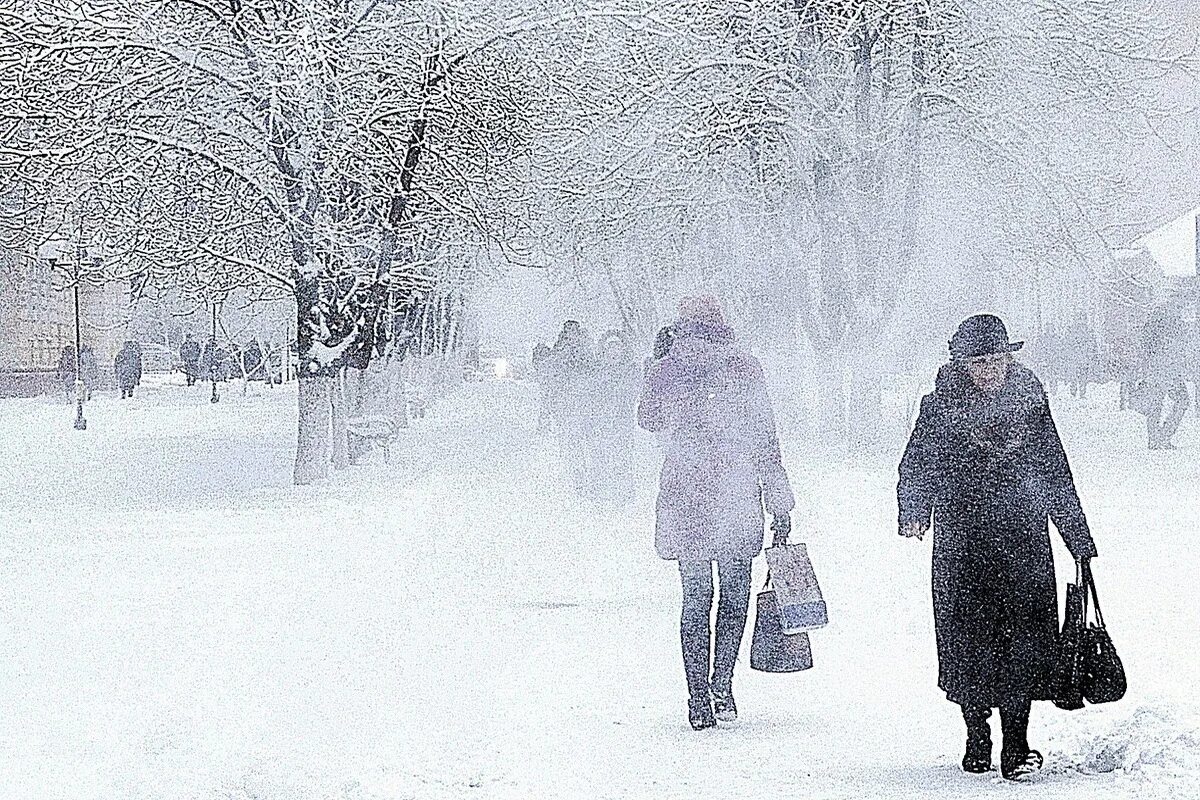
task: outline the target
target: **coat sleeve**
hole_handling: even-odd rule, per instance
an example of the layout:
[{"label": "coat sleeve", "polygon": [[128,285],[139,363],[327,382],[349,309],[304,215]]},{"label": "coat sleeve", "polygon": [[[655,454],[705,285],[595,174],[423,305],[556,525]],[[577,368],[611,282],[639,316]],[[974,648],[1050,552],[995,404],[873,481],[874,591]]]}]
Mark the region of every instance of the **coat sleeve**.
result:
[{"label": "coat sleeve", "polygon": [[1050,519],[1062,537],[1073,557],[1077,559],[1095,557],[1097,552],[1076,488],[1066,454],[1055,424],[1047,401],[1043,403],[1039,412],[1038,427],[1041,458],[1046,485],[1046,497]]},{"label": "coat sleeve", "polygon": [[898,503],[898,524],[902,526],[915,522],[929,526],[943,477],[936,437],[936,401],[931,394],[922,399],[919,415],[900,463],[897,491]]},{"label": "coat sleeve", "polygon": [[755,451],[754,456],[760,483],[763,489],[764,511],[773,516],[789,513],[795,508],[795,500],[788,476],[782,462],[781,451],[772,407],[761,367],[755,366],[755,372],[751,381],[750,400],[756,433]]}]

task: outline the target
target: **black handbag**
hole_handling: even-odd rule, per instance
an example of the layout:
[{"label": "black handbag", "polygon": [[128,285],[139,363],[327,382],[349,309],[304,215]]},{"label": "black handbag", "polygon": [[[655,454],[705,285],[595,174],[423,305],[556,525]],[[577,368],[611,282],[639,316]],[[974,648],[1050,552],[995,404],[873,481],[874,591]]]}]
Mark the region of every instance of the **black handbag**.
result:
[{"label": "black handbag", "polygon": [[807,633],[784,634],[782,618],[774,590],[770,588],[770,576],[768,576],[765,588],[757,596],[755,625],[752,637],[750,667],[758,672],[785,673],[807,670],[813,666],[810,644]]},{"label": "black handbag", "polygon": [[1067,585],[1064,619],[1057,645],[1057,656],[1053,681],[1053,704],[1063,710],[1078,710],[1084,707],[1082,680],[1082,650],[1085,626],[1085,597],[1081,576],[1076,583]]},{"label": "black handbag", "polygon": [[1091,572],[1090,564],[1085,563],[1082,567],[1084,580],[1091,597],[1094,610],[1095,622],[1086,622],[1086,594],[1084,601],[1086,626],[1083,632],[1081,651],[1081,678],[1080,683],[1084,699],[1089,703],[1096,704],[1115,702],[1123,698],[1127,690],[1127,679],[1123,665],[1104,623],[1094,579]]},{"label": "black handbag", "polygon": [[[1068,585],[1063,626],[1058,641],[1058,652],[1053,681],[1053,703],[1064,711],[1084,708],[1085,702],[1095,704],[1117,701],[1123,697],[1127,688],[1126,676],[1120,659],[1104,624],[1094,580],[1089,563],[1077,561],[1077,583]],[[1089,596],[1094,610],[1095,622],[1089,621]]]}]

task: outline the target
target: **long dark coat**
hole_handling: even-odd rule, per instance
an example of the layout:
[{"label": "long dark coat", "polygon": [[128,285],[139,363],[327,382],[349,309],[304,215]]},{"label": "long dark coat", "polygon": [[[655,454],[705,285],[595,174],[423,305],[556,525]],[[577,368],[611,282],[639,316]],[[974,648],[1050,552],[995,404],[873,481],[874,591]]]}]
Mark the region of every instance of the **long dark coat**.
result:
[{"label": "long dark coat", "polygon": [[1097,554],[1042,384],[1027,368],[1013,363],[1003,388],[994,396],[985,396],[959,367],[949,364],[939,371],[935,391],[922,400],[920,414],[899,468],[899,524],[933,522],[933,599],[939,661],[939,685],[949,699],[962,704],[995,707],[1008,695],[1051,700],[1050,686],[1058,627],[1058,599],[1047,520],[1052,520],[1076,559]]},{"label": "long dark coat", "polygon": [[118,387],[128,391],[139,385],[142,374],[142,361],[140,353],[136,346],[126,344],[118,353],[114,362],[114,370]]}]

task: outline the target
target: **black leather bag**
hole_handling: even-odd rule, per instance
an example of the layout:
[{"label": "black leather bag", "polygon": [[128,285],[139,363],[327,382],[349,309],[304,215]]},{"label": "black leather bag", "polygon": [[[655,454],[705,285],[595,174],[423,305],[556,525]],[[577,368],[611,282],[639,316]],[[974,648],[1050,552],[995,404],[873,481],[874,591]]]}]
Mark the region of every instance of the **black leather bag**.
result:
[{"label": "black leather bag", "polygon": [[[782,618],[774,590],[767,588],[757,595],[755,626],[752,637],[750,667],[757,671],[776,673],[796,672],[810,669],[813,665],[810,645],[807,633],[784,634]],[[770,586],[769,576],[766,586]]]},{"label": "black leather bag", "polygon": [[[1064,620],[1058,643],[1058,654],[1053,682],[1053,703],[1062,710],[1077,710],[1083,708],[1086,703],[1096,704],[1119,701],[1127,690],[1127,681],[1123,666],[1105,626],[1090,565],[1086,562],[1077,562],[1077,583],[1068,585]],[[1089,597],[1093,613],[1089,616]]]},{"label": "black leather bag", "polygon": [[1123,665],[1105,625],[1098,600],[1098,596],[1090,565],[1085,563],[1082,569],[1084,580],[1093,603],[1095,622],[1087,622],[1083,634],[1081,652],[1081,678],[1080,683],[1084,699],[1089,703],[1096,704],[1115,702],[1123,698],[1127,690],[1127,679]]},{"label": "black leather bag", "polygon": [[1082,652],[1085,629],[1085,598],[1081,577],[1078,583],[1067,585],[1064,621],[1058,640],[1057,658],[1053,680],[1053,701],[1055,706],[1063,710],[1078,710],[1084,708],[1082,680]]}]

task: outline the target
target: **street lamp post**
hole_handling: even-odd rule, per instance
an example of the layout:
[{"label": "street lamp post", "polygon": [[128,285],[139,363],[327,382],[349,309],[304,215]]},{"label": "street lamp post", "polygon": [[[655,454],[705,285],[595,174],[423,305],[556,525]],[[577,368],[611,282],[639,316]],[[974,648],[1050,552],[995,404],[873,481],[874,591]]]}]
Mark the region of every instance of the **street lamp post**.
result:
[{"label": "street lamp post", "polygon": [[[82,374],[82,346],[80,296],[81,270],[83,248],[77,244],[72,285],[74,312],[74,351],[76,415],[73,426],[77,430],[87,430],[87,424],[83,408],[86,392]],[[55,238],[46,242],[38,248],[38,257],[46,259],[52,270],[57,271],[63,257],[70,246],[69,242],[60,238]]]},{"label": "street lamp post", "polygon": [[87,430],[87,422],[84,416],[83,406],[86,390],[82,377],[81,324],[79,287],[80,277],[80,263],[78,250],[75,268],[75,277],[73,289],[74,301],[75,345],[75,358],[76,376],[75,380],[76,408],[77,413],[74,423],[74,430]]}]

